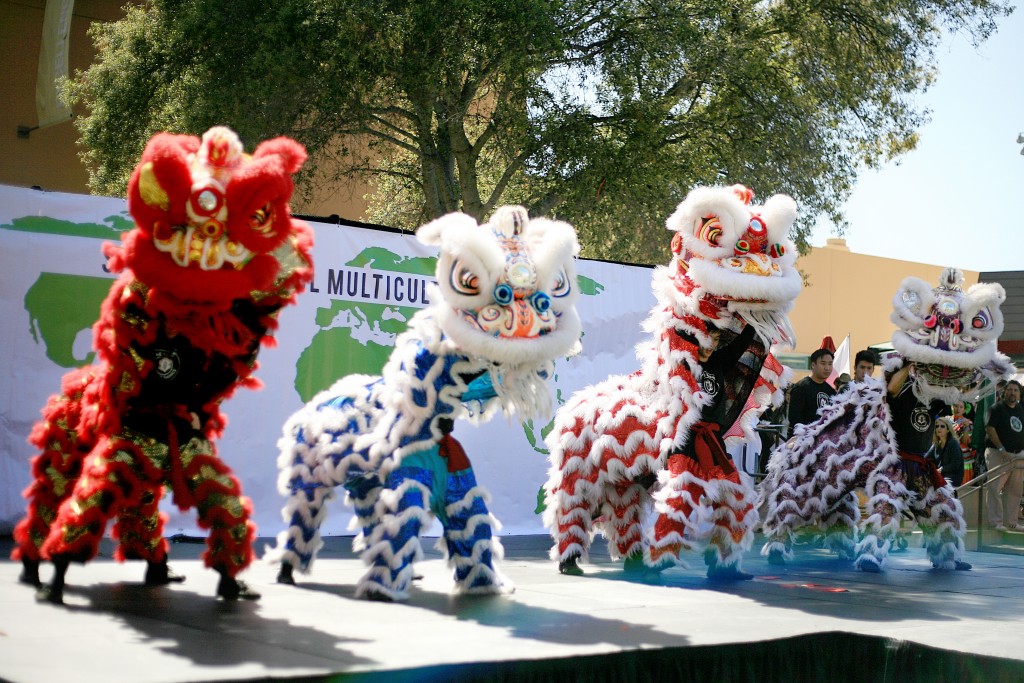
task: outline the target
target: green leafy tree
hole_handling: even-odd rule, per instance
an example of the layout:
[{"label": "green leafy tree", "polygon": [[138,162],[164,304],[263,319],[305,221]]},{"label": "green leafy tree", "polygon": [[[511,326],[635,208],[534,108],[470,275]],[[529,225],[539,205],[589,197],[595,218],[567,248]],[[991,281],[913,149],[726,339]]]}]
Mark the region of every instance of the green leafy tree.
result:
[{"label": "green leafy tree", "polygon": [[846,226],[839,210],[859,173],[912,149],[927,114],[912,101],[934,78],[934,52],[945,32],[965,34],[977,45],[1012,8],[1007,0],[476,0],[231,0],[153,0],[128,8],[122,20],[93,27],[99,59],[65,87],[72,100],[86,104],[88,114],[77,119],[94,192],[120,193],[147,137],[158,130],[198,133],[215,124],[229,124],[249,142],[284,133],[304,142],[312,157],[302,185],[338,182],[357,173],[371,178],[379,189],[372,203],[373,219],[405,228],[456,209],[482,219],[499,204],[516,203],[575,223],[586,255],[637,262],[664,262],[668,252],[663,220],[690,188],[697,184],[743,182],[763,195],[786,191],[802,204],[795,236],[800,243],[820,215]]}]

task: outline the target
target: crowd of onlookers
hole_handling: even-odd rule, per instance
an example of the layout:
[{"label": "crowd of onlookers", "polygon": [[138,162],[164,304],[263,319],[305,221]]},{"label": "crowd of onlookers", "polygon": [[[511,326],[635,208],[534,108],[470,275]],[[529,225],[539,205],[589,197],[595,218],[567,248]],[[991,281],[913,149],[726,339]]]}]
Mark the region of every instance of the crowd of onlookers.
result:
[{"label": "crowd of onlookers", "polygon": [[[1024,407],[1021,403],[1021,384],[1015,380],[1000,380],[994,393],[974,404],[956,403],[952,405],[933,403],[930,410],[933,422],[932,445],[924,457],[935,462],[946,481],[954,488],[973,482],[977,484],[985,482],[989,489],[987,508],[988,521],[996,530],[1020,529],[1021,498],[1024,493],[1024,468],[1014,467],[1013,462],[1024,459]],[[822,347],[810,355],[809,376],[789,386],[784,404],[766,412],[761,419],[762,446],[759,469],[765,473],[772,448],[782,439],[791,434],[797,425],[814,422],[820,409],[828,404],[851,383],[861,382],[872,376],[879,361],[877,354],[869,349],[857,353],[854,362],[854,376],[833,373],[834,352]]]}]

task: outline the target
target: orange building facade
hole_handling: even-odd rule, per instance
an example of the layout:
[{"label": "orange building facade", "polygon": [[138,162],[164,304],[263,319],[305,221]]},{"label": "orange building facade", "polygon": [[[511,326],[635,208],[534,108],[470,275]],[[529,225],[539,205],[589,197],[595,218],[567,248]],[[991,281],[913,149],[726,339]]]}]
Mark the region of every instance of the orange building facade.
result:
[{"label": "orange building facade", "polygon": [[[797,338],[797,348],[791,353],[783,353],[783,362],[797,370],[806,368],[806,356],[819,348],[824,337],[831,336],[837,348],[849,334],[851,364],[857,351],[876,345],[889,343],[894,327],[890,320],[893,298],[903,278],[915,276],[935,286],[944,267],[957,265],[952,249],[948,264],[925,264],[904,260],[871,256],[851,252],[842,238],[830,238],[824,247],[816,247],[798,259],[797,265],[805,277],[805,285],[790,316]],[[964,270],[964,288],[979,282],[979,272]],[[841,368],[838,372],[851,372],[853,368]]]}]

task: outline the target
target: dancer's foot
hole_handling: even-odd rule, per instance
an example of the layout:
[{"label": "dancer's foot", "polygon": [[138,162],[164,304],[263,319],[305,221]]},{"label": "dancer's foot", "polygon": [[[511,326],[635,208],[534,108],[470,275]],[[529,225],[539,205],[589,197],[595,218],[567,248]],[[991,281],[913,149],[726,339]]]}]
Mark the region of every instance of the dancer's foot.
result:
[{"label": "dancer's foot", "polygon": [[262,595],[248,586],[245,582],[237,580],[223,573],[218,584],[216,593],[218,597],[227,601],[246,600],[258,600]]},{"label": "dancer's foot", "polygon": [[54,604],[63,605],[63,586],[45,585],[41,585],[37,590],[35,594],[35,598],[37,602],[48,602]]},{"label": "dancer's foot", "polygon": [[22,571],[18,579],[20,583],[32,586],[38,588],[42,587],[42,583],[39,577],[39,570],[40,562],[37,560],[33,560],[22,558]]},{"label": "dancer's foot", "polygon": [[373,590],[368,590],[364,595],[365,599],[372,601],[381,602],[394,602],[393,598],[381,592]]},{"label": "dancer's foot", "polygon": [[755,576],[741,570],[738,565],[731,565],[721,566],[713,564],[708,567],[707,578],[714,581],[737,581],[752,580]]},{"label": "dancer's foot", "polygon": [[[952,568],[957,571],[968,571],[972,570],[973,566],[969,563],[965,561],[959,560],[955,560]],[[935,562],[932,563],[933,568],[937,569],[941,567],[939,564]]]},{"label": "dancer's foot", "polygon": [[65,577],[69,564],[68,560],[61,557],[52,558],[54,569],[54,575],[49,585],[41,585],[36,592],[35,597],[36,601],[41,602],[49,602],[53,604],[63,604],[63,595],[65,584]]},{"label": "dancer's foot", "polygon": [[167,585],[171,583],[182,583],[186,580],[185,576],[176,572],[169,566],[166,558],[159,562],[147,562],[147,567],[144,580],[145,586],[155,587]]},{"label": "dancer's foot", "polygon": [[855,565],[858,570],[870,573],[880,573],[882,570],[880,563],[874,557],[861,557]]},{"label": "dancer's foot", "polygon": [[768,564],[775,566],[786,566],[786,561],[783,552],[776,549],[774,549],[769,551],[767,559]]},{"label": "dancer's foot", "polygon": [[286,561],[281,563],[280,569],[276,578],[276,582],[280,584],[295,585],[296,583],[293,575],[294,571],[293,566]]},{"label": "dancer's foot", "polygon": [[746,573],[739,568],[739,561],[729,564],[720,564],[718,552],[712,548],[708,548],[704,554],[704,561],[708,568],[707,573],[707,578],[711,580],[722,581],[731,581],[750,580],[754,578],[752,574]]},{"label": "dancer's foot", "polygon": [[558,567],[559,573],[574,576],[581,576],[585,573],[578,565],[579,555],[570,555],[569,557],[559,563]]},{"label": "dancer's foot", "polygon": [[645,573],[648,568],[644,563],[642,552],[636,552],[624,558],[623,571],[628,574],[640,574]]}]

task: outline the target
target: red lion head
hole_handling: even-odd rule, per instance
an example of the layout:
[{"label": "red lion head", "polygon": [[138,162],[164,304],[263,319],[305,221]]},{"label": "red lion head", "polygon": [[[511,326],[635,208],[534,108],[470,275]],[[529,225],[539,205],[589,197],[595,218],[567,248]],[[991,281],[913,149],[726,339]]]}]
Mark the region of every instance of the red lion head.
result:
[{"label": "red lion head", "polygon": [[308,229],[300,222],[292,220],[288,206],[294,187],[292,177],[307,159],[304,147],[290,138],[280,137],[261,143],[251,155],[245,153],[237,134],[225,127],[213,127],[200,137],[161,133],[150,139],[128,185],[128,208],[137,225],[123,237],[123,248],[107,247],[111,268],[116,271],[128,268],[147,286],[177,300],[200,303],[226,302],[271,288],[282,266],[273,253],[291,238],[308,240]]}]

